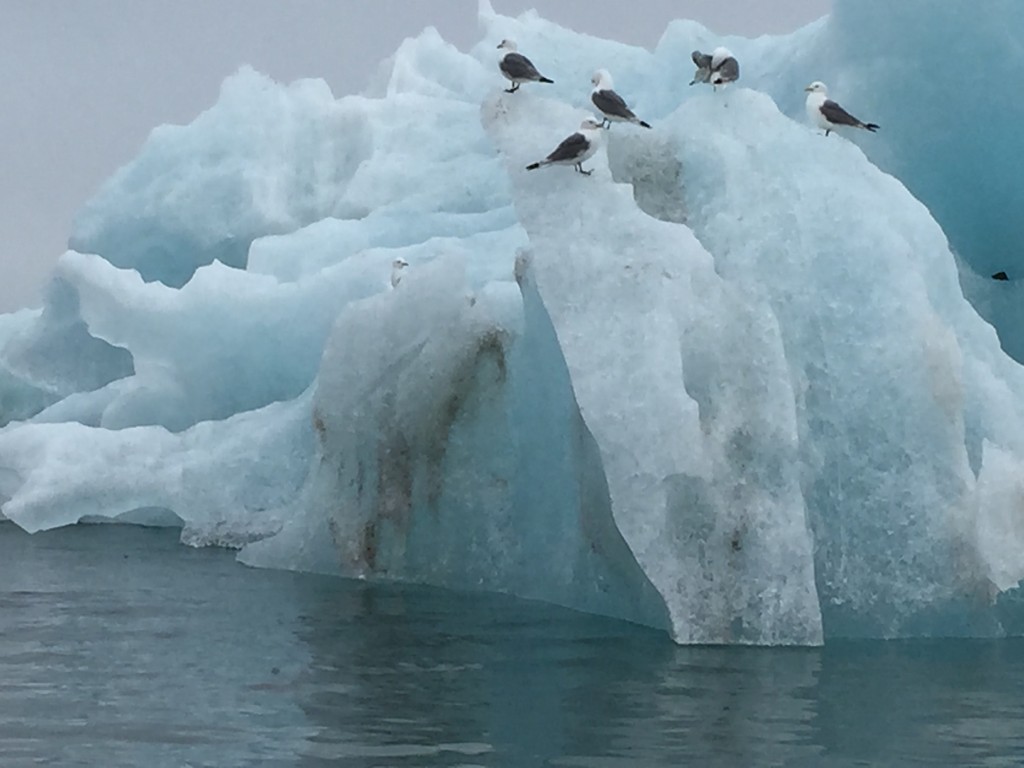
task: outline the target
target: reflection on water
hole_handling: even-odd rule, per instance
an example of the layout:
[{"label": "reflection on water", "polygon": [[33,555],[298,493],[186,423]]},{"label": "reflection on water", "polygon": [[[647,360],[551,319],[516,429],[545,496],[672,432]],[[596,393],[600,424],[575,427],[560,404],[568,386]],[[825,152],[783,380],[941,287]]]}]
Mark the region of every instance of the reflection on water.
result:
[{"label": "reflection on water", "polygon": [[916,761],[945,765],[1013,765],[1023,752],[1024,642],[841,643],[823,650],[679,649],[657,632],[509,598],[362,584],[311,576],[245,569],[227,552],[180,547],[173,532],[103,526],[78,527],[29,537],[7,523],[0,528],[0,767],[50,764],[65,766],[615,766],[906,765]]}]

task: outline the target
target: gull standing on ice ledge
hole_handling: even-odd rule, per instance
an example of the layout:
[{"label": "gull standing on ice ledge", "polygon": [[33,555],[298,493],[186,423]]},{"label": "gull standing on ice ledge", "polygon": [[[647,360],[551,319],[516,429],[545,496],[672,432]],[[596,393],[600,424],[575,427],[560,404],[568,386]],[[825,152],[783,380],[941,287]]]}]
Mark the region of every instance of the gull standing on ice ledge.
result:
[{"label": "gull standing on ice ledge", "polygon": [[726,85],[739,79],[739,67],[738,62],[731,52],[726,47],[718,47],[712,52],[710,82],[716,88],[720,85]]},{"label": "gull standing on ice ledge", "polygon": [[562,141],[555,150],[543,160],[526,166],[526,170],[532,170],[545,166],[554,164],[561,165],[573,165],[576,171],[588,177],[593,171],[585,171],[582,167],[582,162],[588,159],[596,152],[600,142],[602,130],[601,125],[595,118],[590,117],[583,120],[579,130]]},{"label": "gull standing on ice ledge", "polygon": [[712,56],[695,49],[690,55],[697,69],[689,85],[692,86],[698,83],[705,83],[709,82],[711,75],[711,66]]},{"label": "gull standing on ice ledge", "polygon": [[710,54],[705,54],[698,50],[692,51],[691,58],[698,69],[690,83],[691,86],[698,83],[711,83],[716,90],[719,85],[726,85],[739,79],[739,67],[738,62],[731,52],[726,47],[718,47]]},{"label": "gull standing on ice ledge", "polygon": [[532,82],[553,83],[552,80],[541,75],[534,65],[527,57],[518,53],[516,43],[509,39],[503,39],[497,48],[508,51],[499,62],[499,69],[506,78],[512,82],[512,88],[506,89],[506,93],[514,93],[523,82]]},{"label": "gull standing on ice ledge", "polygon": [[613,82],[610,74],[605,68],[596,71],[592,77],[591,81],[594,86],[592,93],[592,101],[604,116],[603,127],[606,122],[609,129],[612,122],[627,122],[636,124],[646,128],[652,128],[649,124],[639,119],[629,108],[622,97],[613,88]]},{"label": "gull standing on ice ledge", "polygon": [[407,261],[402,258],[397,258],[393,260],[390,281],[392,289],[397,288],[402,278],[402,271],[405,267],[409,266]]},{"label": "gull standing on ice ledge", "polygon": [[826,137],[839,126],[847,126],[859,128],[872,132],[876,131],[881,127],[873,123],[865,123],[849,113],[837,103],[829,99],[826,84],[816,80],[804,89],[809,93],[806,100],[806,110],[812,123],[825,130]]}]

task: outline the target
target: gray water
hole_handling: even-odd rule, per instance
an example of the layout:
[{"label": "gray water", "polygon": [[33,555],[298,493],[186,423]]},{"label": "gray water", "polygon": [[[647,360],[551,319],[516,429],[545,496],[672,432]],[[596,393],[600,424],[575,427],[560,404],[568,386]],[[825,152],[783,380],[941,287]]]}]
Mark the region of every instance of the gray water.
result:
[{"label": "gray water", "polygon": [[964,641],[835,644],[821,650],[677,648],[660,633],[526,601],[425,589],[371,586],[331,578],[247,569],[228,552],[179,546],[176,531],[113,526],[80,526],[31,536],[0,522],[0,767],[29,766],[464,766],[900,766],[913,764],[995,766],[1024,765],[1024,642]]}]

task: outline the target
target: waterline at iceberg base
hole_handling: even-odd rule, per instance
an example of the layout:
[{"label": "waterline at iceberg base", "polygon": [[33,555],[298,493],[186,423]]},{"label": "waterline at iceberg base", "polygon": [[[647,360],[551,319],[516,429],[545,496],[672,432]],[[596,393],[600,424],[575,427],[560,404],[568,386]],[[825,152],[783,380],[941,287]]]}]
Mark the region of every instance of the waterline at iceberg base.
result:
[{"label": "waterline at iceberg base", "polygon": [[[248,564],[515,594],[666,629],[680,643],[814,645],[839,637],[1002,636],[1024,627],[1018,588],[1024,569],[1024,372],[964,295],[960,279],[980,308],[1002,306],[974,273],[991,264],[993,232],[978,236],[950,195],[972,196],[970,188],[938,185],[945,167],[927,168],[901,111],[938,109],[908,86],[903,104],[869,95],[873,76],[857,41],[905,17],[905,6],[837,0],[833,16],[784,38],[725,39],[744,67],[740,88],[688,89],[691,50],[713,48],[718,38],[693,22],[674,22],[653,52],[576,34],[530,14],[511,20],[481,4],[482,40],[466,55],[429,30],[402,44],[366,94],[335,99],[321,80],[280,85],[248,69],[225,81],[218,103],[188,126],[156,129],[136,160],[114,175],[80,214],[42,310],[0,317],[0,496],[3,514],[30,532],[100,518],[181,525],[188,544],[235,546]],[[613,127],[588,179],[563,167],[526,172],[588,114],[588,78],[599,67],[611,68],[618,88],[655,128]],[[884,126],[877,136],[826,138],[802,122],[802,86],[822,77]],[[996,3],[965,18],[951,2],[908,33],[899,55],[930,52],[951,28],[980,46],[1001,12]],[[505,94],[493,50],[501,38],[515,38],[556,83]],[[987,168],[982,148],[1003,123],[987,121],[983,130],[943,136]],[[1013,312],[989,312],[1005,339],[1017,331]],[[388,280],[396,257],[410,263],[394,290]],[[943,228],[956,232],[954,255]]]}]

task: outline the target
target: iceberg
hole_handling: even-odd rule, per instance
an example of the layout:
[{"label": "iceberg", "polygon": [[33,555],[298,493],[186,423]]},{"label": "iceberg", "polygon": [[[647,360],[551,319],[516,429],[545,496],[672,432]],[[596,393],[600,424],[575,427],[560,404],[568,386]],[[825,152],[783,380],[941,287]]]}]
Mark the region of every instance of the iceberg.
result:
[{"label": "iceberg", "polygon": [[[985,106],[958,50],[993,51],[1007,76],[1024,71],[1019,45],[1005,32],[1021,14],[1006,2],[975,8],[837,0],[833,15],[783,38],[722,39],[692,22],[673,22],[653,52],[580,35],[529,13],[514,19],[499,15],[483,0],[480,44],[461,53],[430,29],[402,44],[364,94],[336,99],[321,80],[281,85],[247,68],[225,82],[218,102],[190,125],[156,129],[136,160],[114,175],[80,214],[41,311],[0,317],[0,502],[2,514],[30,532],[90,520],[181,524],[184,543],[235,547],[246,564],[513,594],[665,629],[679,643],[817,645],[841,637],[1000,636],[1021,631],[1019,584],[1024,575],[1024,382],[1014,281],[994,283],[987,271],[1014,270],[1016,172],[1006,150],[1014,107],[975,126],[970,121]],[[611,128],[589,178],[558,167],[524,171],[587,116],[590,75],[605,66],[653,129]],[[826,138],[804,123],[803,86],[819,78],[883,126],[879,135]],[[507,94],[497,69],[496,42],[507,36],[543,57],[556,84]],[[723,43],[742,62],[744,79],[722,92],[687,88],[691,51]],[[982,214],[965,169],[997,191]],[[396,288],[388,280],[397,257],[410,264]],[[879,88],[895,70],[907,87]]]}]

